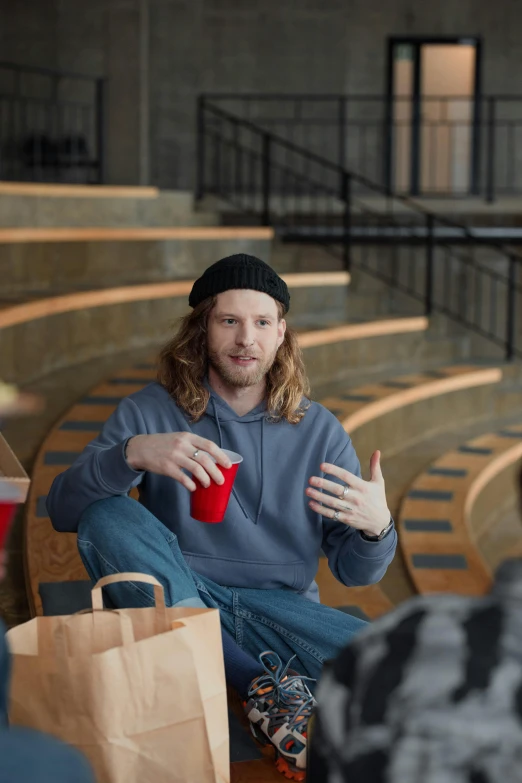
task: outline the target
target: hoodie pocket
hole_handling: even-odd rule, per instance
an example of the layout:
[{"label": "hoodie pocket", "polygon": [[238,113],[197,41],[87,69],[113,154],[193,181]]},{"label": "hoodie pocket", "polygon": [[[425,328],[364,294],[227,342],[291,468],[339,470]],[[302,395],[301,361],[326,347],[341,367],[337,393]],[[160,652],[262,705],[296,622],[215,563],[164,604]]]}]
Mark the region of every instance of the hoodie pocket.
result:
[{"label": "hoodie pocket", "polygon": [[264,589],[276,589],[287,588],[299,591],[305,589],[305,565],[303,561],[280,562],[251,560],[240,560],[210,556],[184,551],[183,554],[188,566],[198,574],[207,578],[223,586]]}]

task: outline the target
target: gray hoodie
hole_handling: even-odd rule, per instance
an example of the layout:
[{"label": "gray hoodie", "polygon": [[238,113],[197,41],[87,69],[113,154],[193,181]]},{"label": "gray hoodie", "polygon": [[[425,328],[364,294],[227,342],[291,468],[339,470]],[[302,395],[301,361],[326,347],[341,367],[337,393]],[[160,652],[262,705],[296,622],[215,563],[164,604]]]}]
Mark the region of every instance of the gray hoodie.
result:
[{"label": "gray hoodie", "polygon": [[[397,538],[394,529],[380,542],[365,541],[355,529],[323,517],[310,509],[305,491],[310,476],[321,476],[320,465],[324,462],[333,463],[360,476],[360,465],[351,441],[334,415],[318,403],[312,402],[303,419],[296,425],[283,420],[274,424],[268,419],[265,402],[241,417],[207,385],[212,396],[205,415],[194,424],[161,385],[152,383],[122,400],[97,437],[84,450],[73,465],[55,479],[47,499],[47,508],[55,530],[76,532],[82,512],[93,502],[110,496],[127,494],[138,485],[141,503],[175,533],[187,563],[196,572],[222,585],[257,588],[287,588],[304,594],[312,600],[320,600],[315,580],[321,548],[336,579],[349,586],[373,584],[381,579],[394,555]],[[165,476],[132,470],[124,456],[124,446],[132,435],[175,432],[191,431],[243,456],[224,520],[221,524],[204,524],[190,517],[190,493],[176,481]]]}]

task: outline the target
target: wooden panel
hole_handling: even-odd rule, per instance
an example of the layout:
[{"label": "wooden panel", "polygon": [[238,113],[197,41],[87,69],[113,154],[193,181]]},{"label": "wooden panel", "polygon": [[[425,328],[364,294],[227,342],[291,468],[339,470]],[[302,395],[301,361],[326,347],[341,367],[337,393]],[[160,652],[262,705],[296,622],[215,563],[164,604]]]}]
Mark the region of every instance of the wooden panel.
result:
[{"label": "wooden panel", "polygon": [[214,226],[210,227],[197,226],[187,227],[136,227],[126,228],[80,227],[76,228],[44,227],[36,228],[30,227],[0,228],[0,243],[7,244],[23,243],[64,242],[157,241],[175,240],[190,241],[231,240],[264,240],[271,241],[274,237],[274,232],[272,228],[242,227],[228,227]]},{"label": "wooden panel", "polygon": [[340,286],[349,284],[351,280],[351,275],[347,272],[323,272],[319,273],[304,273],[282,274],[281,276],[288,286],[292,288],[309,287]]},{"label": "wooden panel", "polygon": [[0,182],[0,195],[59,197],[69,198],[73,197],[90,198],[121,198],[144,199],[154,199],[158,197],[159,191],[157,187],[134,186],[94,185],[66,184],[55,184],[20,182]]},{"label": "wooden panel", "polygon": [[[308,348],[314,346],[327,344],[344,340],[353,340],[392,334],[397,334],[427,330],[429,323],[427,318],[400,318],[356,324],[348,324],[341,326],[299,334],[299,341],[302,348]],[[328,284],[323,281],[323,285]],[[325,275],[321,276],[326,279]]]}]

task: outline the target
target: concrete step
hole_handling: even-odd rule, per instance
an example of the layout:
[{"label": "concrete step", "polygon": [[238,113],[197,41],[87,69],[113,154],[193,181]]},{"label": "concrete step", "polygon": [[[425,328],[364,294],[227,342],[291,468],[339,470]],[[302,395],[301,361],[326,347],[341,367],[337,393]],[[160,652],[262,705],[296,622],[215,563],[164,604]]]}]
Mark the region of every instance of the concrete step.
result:
[{"label": "concrete step", "polygon": [[71,288],[86,287],[97,288],[102,280],[110,286],[144,282],[158,282],[169,280],[195,279],[210,265],[221,258],[236,253],[248,253],[269,259],[273,235],[270,229],[240,229],[216,227],[162,227],[138,228],[54,228],[0,229],[0,276],[3,292],[10,294],[32,290],[44,291],[59,286]]},{"label": "concrete step", "polygon": [[315,380],[314,391],[321,396],[328,396],[349,384],[350,387],[378,381],[402,373],[419,372],[469,361],[466,338],[440,337],[432,332],[431,325],[427,332],[402,335],[386,340],[378,338],[372,341],[357,341],[352,344],[341,344],[333,351],[326,354],[319,348],[315,351],[310,350],[307,354],[307,365],[314,373]]},{"label": "concrete step", "polygon": [[184,226],[211,226],[220,224],[219,216],[214,212],[193,210],[193,193],[182,191],[159,191],[154,188],[126,188],[37,185],[28,183],[24,186],[4,183],[0,183],[0,227],[89,227]]}]

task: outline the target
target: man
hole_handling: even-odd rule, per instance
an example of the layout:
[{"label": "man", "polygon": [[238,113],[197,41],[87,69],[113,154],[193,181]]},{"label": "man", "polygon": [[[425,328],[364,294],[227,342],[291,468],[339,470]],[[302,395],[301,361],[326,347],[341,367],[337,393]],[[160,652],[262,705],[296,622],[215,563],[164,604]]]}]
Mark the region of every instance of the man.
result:
[{"label": "man", "polygon": [[[522,783],[522,559],[509,559],[499,567],[491,593],[483,597],[450,595],[424,596],[412,599],[365,630],[332,662],[326,665],[318,690],[318,708],[313,723],[307,780],[311,783],[507,783]],[[520,474],[521,511],[522,507],[522,473]]]},{"label": "man", "polygon": [[[178,333],[165,347],[160,355],[159,381],[123,400],[97,437],[67,471],[55,479],[46,503],[55,529],[78,532],[78,546],[89,575],[94,581],[109,573],[131,571],[153,574],[163,583],[169,605],[218,607],[221,613],[226,676],[242,697],[255,735],[275,745],[280,771],[301,781],[304,777],[307,721],[314,702],[305,678],[317,679],[325,660],[333,656],[364,623],[353,617],[320,604],[315,577],[321,547],[335,576],[346,585],[364,585],[380,580],[395,552],[396,536],[387,506],[378,452],[371,457],[371,482],[361,480],[359,463],[350,440],[335,417],[322,406],[308,400],[308,385],[296,336],[284,323],[290,297],[285,282],[267,265],[255,257],[240,254],[216,262],[195,282],[188,302],[194,311],[183,319]],[[190,518],[190,494],[195,488],[194,477],[208,487],[210,480],[224,481],[214,461],[227,468],[228,460],[221,447],[240,453],[243,457],[223,524],[203,524]],[[117,607],[150,606],[153,591],[138,583],[109,587],[108,598]],[[127,498],[128,491],[138,486],[140,503]],[[292,670],[280,663],[295,656]]]},{"label": "man", "polygon": [[[5,640],[5,629],[0,619],[0,783],[94,783],[94,779],[87,760],[80,752],[48,735],[24,728],[8,726],[8,693],[10,673],[10,665],[9,654]],[[0,583],[5,575],[6,555],[0,549]]]}]

